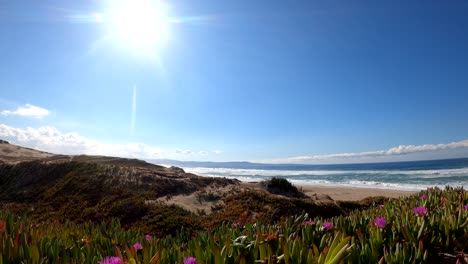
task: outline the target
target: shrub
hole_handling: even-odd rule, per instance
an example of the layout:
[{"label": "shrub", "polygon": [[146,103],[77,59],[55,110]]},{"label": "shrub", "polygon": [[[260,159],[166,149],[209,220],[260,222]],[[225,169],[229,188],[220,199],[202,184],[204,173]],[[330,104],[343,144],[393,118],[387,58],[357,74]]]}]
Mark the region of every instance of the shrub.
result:
[{"label": "shrub", "polygon": [[305,194],[297,189],[297,187],[293,186],[287,179],[281,178],[275,178],[275,177],[271,179],[262,183],[270,193],[284,196],[288,197],[301,198],[308,198]]}]

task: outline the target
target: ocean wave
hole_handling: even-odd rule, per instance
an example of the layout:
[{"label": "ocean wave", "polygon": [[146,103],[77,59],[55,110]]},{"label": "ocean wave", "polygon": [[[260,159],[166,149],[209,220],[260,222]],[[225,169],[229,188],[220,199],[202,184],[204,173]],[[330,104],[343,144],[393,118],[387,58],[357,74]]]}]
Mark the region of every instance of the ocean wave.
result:
[{"label": "ocean wave", "polygon": [[335,175],[341,175],[345,174],[352,175],[361,175],[365,174],[372,175],[404,175],[421,177],[432,178],[451,176],[468,176],[468,168],[435,170],[276,170],[254,169],[221,168],[194,167],[192,168],[184,168],[184,170],[192,173],[201,175],[205,174],[224,175],[256,176],[266,177],[285,176],[305,176],[303,175],[312,176]]},{"label": "ocean wave", "polygon": [[[317,181],[311,181],[291,180],[292,183],[296,185],[308,185],[327,186],[336,187],[359,188],[383,189],[388,190],[398,190],[417,191],[425,189],[428,187],[436,187],[434,186],[430,186],[414,184],[405,184],[389,183],[373,181],[358,181],[358,180],[343,182]],[[443,187],[442,185],[437,187]]]},{"label": "ocean wave", "polygon": [[442,188],[446,185],[468,187],[468,168],[447,169],[435,170],[277,170],[255,169],[219,168],[193,167],[195,168],[184,168],[184,170],[201,176],[218,177],[235,178],[245,182],[260,181],[275,177],[281,177],[286,178],[295,184],[302,185],[313,185],[334,186],[364,188],[374,188],[404,190],[419,190],[437,186]]}]

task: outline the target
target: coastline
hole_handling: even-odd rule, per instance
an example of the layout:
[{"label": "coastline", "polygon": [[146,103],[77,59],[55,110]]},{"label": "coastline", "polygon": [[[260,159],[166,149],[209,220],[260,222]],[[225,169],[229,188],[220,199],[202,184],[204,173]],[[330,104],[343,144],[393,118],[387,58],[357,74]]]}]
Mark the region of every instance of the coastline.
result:
[{"label": "coastline", "polygon": [[[393,196],[409,192],[417,192],[432,187],[438,187],[442,189],[447,186],[468,188],[468,157],[458,159],[417,161],[412,161],[388,163],[338,164],[316,165],[309,165],[249,164],[203,164],[208,167],[181,167],[187,172],[202,176],[213,177],[222,177],[239,180],[243,182],[258,182],[274,178],[284,178],[297,186],[303,186],[347,188],[362,190],[367,193],[367,189],[379,189],[386,195]],[[374,195],[372,191],[369,195]]]}]

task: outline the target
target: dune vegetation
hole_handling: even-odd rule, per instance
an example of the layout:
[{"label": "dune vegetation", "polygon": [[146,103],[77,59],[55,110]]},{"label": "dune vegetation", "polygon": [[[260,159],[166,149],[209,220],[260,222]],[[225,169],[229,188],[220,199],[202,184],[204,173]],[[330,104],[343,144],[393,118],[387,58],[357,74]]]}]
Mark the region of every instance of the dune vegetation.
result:
[{"label": "dune vegetation", "polygon": [[356,210],[347,214],[328,218],[318,216],[312,217],[306,214],[284,217],[274,223],[242,223],[226,220],[222,224],[194,232],[180,225],[176,234],[160,237],[143,231],[139,228],[123,228],[118,219],[100,223],[75,223],[70,221],[60,222],[51,219],[38,221],[25,216],[5,211],[0,212],[0,263],[179,263],[467,263],[468,239],[468,194],[464,189],[448,187],[444,190],[436,188],[423,191],[416,195],[404,198],[388,200],[382,204],[376,203],[368,209]]}]

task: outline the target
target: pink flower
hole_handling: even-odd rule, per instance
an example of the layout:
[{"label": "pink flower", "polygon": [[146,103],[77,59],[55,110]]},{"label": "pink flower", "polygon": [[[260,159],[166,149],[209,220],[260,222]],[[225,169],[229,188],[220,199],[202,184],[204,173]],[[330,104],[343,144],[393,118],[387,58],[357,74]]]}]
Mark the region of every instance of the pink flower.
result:
[{"label": "pink flower", "polygon": [[468,210],[468,203],[466,206],[465,204],[463,208],[465,209],[463,210]]},{"label": "pink flower", "polygon": [[426,200],[428,199],[428,196],[425,194],[421,196],[421,199]]},{"label": "pink flower", "polygon": [[333,228],[333,223],[329,222],[324,222],[323,224],[323,228],[330,230]]},{"label": "pink flower", "polygon": [[426,215],[427,213],[427,209],[424,207],[415,207],[417,208],[413,208],[413,211],[415,215]]},{"label": "pink flower", "polygon": [[303,225],[308,226],[312,225],[315,223],[311,220],[307,220],[303,222]]},{"label": "pink flower", "polygon": [[241,227],[241,224],[238,222],[236,222],[232,224],[232,227]]},{"label": "pink flower", "polygon": [[196,264],[197,262],[195,257],[187,257],[189,258],[185,258],[183,262],[183,264]]},{"label": "pink flower", "polygon": [[145,239],[150,240],[152,239],[152,236],[148,234],[146,236],[145,234]]},{"label": "pink flower", "polygon": [[107,257],[103,260],[98,263],[100,264],[122,264],[122,262],[120,258],[118,257],[114,257],[115,256],[111,257]]},{"label": "pink flower", "polygon": [[433,191],[433,187],[429,187],[428,186],[427,191]]},{"label": "pink flower", "polygon": [[383,217],[379,217],[381,218],[375,218],[374,220],[374,224],[378,227],[382,229],[385,228],[385,227],[387,223],[385,218]]},{"label": "pink flower", "polygon": [[139,250],[143,249],[143,248],[142,244],[141,244],[137,242],[138,243],[136,243],[132,246],[136,249],[134,250]]},{"label": "pink flower", "polygon": [[380,208],[384,208],[384,204],[380,204],[379,207]]}]

